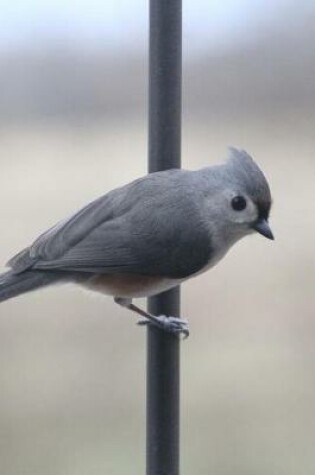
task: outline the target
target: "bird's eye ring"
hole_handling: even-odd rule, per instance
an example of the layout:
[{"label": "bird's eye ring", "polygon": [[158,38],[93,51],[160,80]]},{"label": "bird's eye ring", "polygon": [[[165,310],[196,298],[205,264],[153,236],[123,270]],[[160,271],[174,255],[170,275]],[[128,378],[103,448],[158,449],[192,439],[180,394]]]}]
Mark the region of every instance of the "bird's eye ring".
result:
[{"label": "bird's eye ring", "polygon": [[243,196],[236,196],[232,199],[231,204],[232,208],[236,211],[241,211],[245,209],[247,205],[246,200]]}]

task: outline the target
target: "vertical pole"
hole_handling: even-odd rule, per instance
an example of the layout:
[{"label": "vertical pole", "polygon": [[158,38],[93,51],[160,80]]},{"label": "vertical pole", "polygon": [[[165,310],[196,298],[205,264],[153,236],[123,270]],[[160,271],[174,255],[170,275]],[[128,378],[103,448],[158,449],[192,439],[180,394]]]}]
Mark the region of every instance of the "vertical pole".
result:
[{"label": "vertical pole", "polygon": [[[180,167],[181,137],[181,122],[182,22],[182,7],[181,0],[150,0],[149,96],[149,172]],[[180,343],[179,339],[149,326],[148,331],[147,368],[147,475],[179,475],[179,395]],[[179,288],[172,290],[149,299],[148,307],[150,312],[157,315],[163,315],[179,316],[180,296]]]}]

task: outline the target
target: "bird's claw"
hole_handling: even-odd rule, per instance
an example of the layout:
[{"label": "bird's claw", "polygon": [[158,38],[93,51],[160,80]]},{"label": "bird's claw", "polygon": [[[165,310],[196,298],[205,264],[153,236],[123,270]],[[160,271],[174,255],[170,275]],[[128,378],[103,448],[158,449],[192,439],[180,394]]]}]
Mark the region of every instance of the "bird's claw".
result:
[{"label": "bird's claw", "polygon": [[188,324],[187,320],[185,320],[169,316],[171,317],[163,315],[153,317],[152,319],[145,318],[138,321],[138,325],[144,326],[145,325],[152,325],[161,330],[176,335],[182,335],[185,340],[189,335],[189,331]]}]

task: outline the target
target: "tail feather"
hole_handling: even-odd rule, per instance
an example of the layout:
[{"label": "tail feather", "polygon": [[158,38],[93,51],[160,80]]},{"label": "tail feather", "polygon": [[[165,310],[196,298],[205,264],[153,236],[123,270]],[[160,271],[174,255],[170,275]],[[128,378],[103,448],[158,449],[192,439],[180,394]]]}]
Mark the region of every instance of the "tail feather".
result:
[{"label": "tail feather", "polygon": [[30,270],[17,274],[11,271],[9,271],[1,275],[0,276],[0,302],[10,299],[16,296],[36,289],[53,283],[54,282],[61,279],[60,273],[49,272],[43,271],[34,271]]}]

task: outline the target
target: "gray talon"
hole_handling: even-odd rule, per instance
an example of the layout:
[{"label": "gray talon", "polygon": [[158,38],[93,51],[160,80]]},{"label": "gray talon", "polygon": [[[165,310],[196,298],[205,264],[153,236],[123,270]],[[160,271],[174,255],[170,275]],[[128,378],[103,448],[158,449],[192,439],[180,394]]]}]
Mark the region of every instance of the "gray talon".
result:
[{"label": "gray talon", "polygon": [[144,326],[145,325],[152,325],[164,331],[177,335],[183,334],[185,340],[189,335],[188,323],[187,320],[183,320],[178,318],[161,315],[162,316],[155,316],[154,319],[149,319],[145,318],[139,321],[138,320],[138,325]]}]

